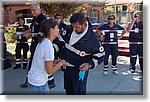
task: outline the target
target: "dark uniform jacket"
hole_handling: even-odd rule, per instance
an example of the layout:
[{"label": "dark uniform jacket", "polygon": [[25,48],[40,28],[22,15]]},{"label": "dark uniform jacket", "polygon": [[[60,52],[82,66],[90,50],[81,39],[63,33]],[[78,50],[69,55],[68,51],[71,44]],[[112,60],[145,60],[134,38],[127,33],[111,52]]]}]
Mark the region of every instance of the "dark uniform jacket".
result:
[{"label": "dark uniform jacket", "polygon": [[[143,23],[141,22],[138,24],[136,23],[133,25],[132,30],[135,30],[134,32],[130,32],[130,34],[129,34],[129,40],[130,42],[143,42]],[[138,31],[138,30],[142,30],[142,31]],[[137,31],[136,30],[137,30]]]},{"label": "dark uniform jacket", "polygon": [[[32,23],[30,27],[32,33],[38,33],[40,30],[41,22],[45,19],[47,19],[46,16],[45,16],[41,13],[37,18],[33,17]],[[38,40],[36,36],[32,36],[32,41],[30,51],[33,52],[34,52],[35,49],[38,43]]]},{"label": "dark uniform jacket", "polygon": [[[90,64],[92,68],[97,67],[95,66],[99,64],[103,61],[103,57],[105,53],[102,50],[100,53],[100,49],[101,45],[99,43],[98,37],[95,32],[94,33],[91,27],[89,27],[87,32],[79,41],[72,45],[70,45],[69,44],[70,36],[71,38],[71,33],[67,33],[66,37],[65,35],[65,40],[63,39],[65,41],[63,41],[60,39],[59,40],[54,42],[55,44],[56,45],[57,45],[57,49],[60,49],[56,51],[56,47],[55,45],[54,47],[56,52],[59,51],[60,51],[60,58],[65,60],[70,63],[69,64],[73,65],[77,68],[79,68],[80,65],[84,63],[88,63]],[[73,49],[71,48],[70,47],[70,46],[74,48]],[[62,38],[63,37],[59,37],[57,38]],[[72,32],[71,30],[70,32]],[[68,48],[68,44],[69,46]]]},{"label": "dark uniform jacket", "polygon": [[[104,38],[105,36],[104,42],[117,42],[118,41],[118,37],[117,32],[113,32],[115,31],[111,32],[105,32]],[[115,24],[112,28],[108,25],[110,24],[106,24],[101,27],[97,29],[100,30],[123,30],[125,29],[117,24]]]},{"label": "dark uniform jacket", "polygon": [[[29,28],[27,25],[20,26],[22,25],[18,25],[16,29],[16,34],[19,33],[23,32],[30,29]],[[23,38],[23,34],[19,34],[21,35],[18,35],[17,41],[24,42],[28,41],[27,40],[24,36]]]}]

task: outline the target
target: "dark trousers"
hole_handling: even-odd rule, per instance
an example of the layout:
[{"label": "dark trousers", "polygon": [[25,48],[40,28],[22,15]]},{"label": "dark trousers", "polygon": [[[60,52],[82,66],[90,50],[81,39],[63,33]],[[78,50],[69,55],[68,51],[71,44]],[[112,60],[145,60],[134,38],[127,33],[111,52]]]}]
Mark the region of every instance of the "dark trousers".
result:
[{"label": "dark trousers", "polygon": [[32,42],[30,48],[31,55],[28,68],[28,72],[30,70],[33,58],[36,47],[38,43],[39,42]]},{"label": "dark trousers", "polygon": [[24,62],[23,60],[24,63],[22,63],[27,65],[27,53],[29,50],[29,48],[28,44],[17,44],[16,47],[15,52],[16,50],[16,65],[19,64],[21,65],[21,51],[23,48],[23,58]]},{"label": "dark trousers", "polygon": [[28,44],[17,44],[16,48],[15,52],[16,50],[16,59],[20,59],[21,57],[21,51],[23,48],[23,58],[26,59],[27,59],[27,52],[29,51],[29,47]]},{"label": "dark trousers", "polygon": [[79,80],[79,68],[74,69],[76,68],[74,67],[67,67],[64,71],[64,87],[67,95],[85,95],[86,93],[86,86],[87,82],[88,70],[86,73],[83,81],[81,80]]},{"label": "dark trousers", "polygon": [[[104,59],[104,68],[108,68],[109,67],[105,67],[106,66],[108,66],[109,55],[111,54],[112,58],[112,66],[113,66],[118,67],[115,65],[117,65],[117,61],[118,51],[118,45],[116,44],[112,44],[106,45],[107,44],[104,45],[105,55]],[[111,67],[113,68],[115,67],[113,67]],[[117,68],[115,68],[115,69],[116,69]]]},{"label": "dark trousers", "polygon": [[139,62],[141,71],[143,71],[143,44],[130,44],[130,64],[132,69],[135,70],[136,68],[135,67],[137,56],[137,54],[139,58]]}]

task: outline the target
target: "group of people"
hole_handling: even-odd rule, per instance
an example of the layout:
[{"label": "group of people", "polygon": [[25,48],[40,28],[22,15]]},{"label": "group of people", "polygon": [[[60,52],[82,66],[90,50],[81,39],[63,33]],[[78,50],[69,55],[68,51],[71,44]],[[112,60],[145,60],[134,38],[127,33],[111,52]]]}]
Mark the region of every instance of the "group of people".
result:
[{"label": "group of people", "polygon": [[[54,16],[54,19],[47,19],[41,12],[40,7],[38,3],[31,3],[30,6],[33,17],[34,15],[30,28],[24,25],[24,19],[21,17],[18,18],[19,25],[17,28],[16,37],[17,41],[16,52],[16,65],[14,69],[21,68],[21,49],[23,49],[23,69],[27,68],[27,54],[29,47],[27,43],[25,43],[30,37],[32,40],[30,48],[31,56],[28,67],[28,74],[26,78],[26,82],[20,86],[23,87],[27,87],[31,88],[31,92],[34,94],[50,94],[49,87],[50,84],[54,83],[53,73],[57,71],[60,67],[64,73],[64,88],[67,95],[86,95],[86,88],[87,80],[89,69],[91,69],[102,63],[104,60],[104,74],[107,74],[108,68],[108,63],[109,55],[112,54],[112,69],[114,74],[118,74],[117,67],[118,45],[117,40],[118,42],[117,32],[110,32],[103,34],[94,32],[91,26],[92,26],[85,16],[81,13],[74,13],[70,19],[71,27],[69,27],[62,22],[62,15],[59,13]],[[143,32],[132,32],[130,38],[131,66],[132,72],[135,71],[135,67],[136,57],[137,53],[140,57],[140,67],[143,72],[142,55],[142,50],[140,50],[142,46],[143,38]],[[125,29],[115,23],[115,15],[108,15],[108,24],[102,26],[97,30],[123,30]],[[141,20],[140,15],[136,13],[131,25],[128,29],[143,29]],[[132,42],[141,42],[141,44],[132,44]],[[123,36],[125,32],[124,33],[120,36]]]},{"label": "group of people", "polygon": [[[115,23],[115,15],[109,15],[107,19],[108,20],[108,24],[103,25],[103,26],[98,28],[98,30],[110,30],[109,32],[105,32],[104,35],[102,32],[98,32],[98,33],[100,37],[101,41],[103,41],[103,44],[105,52],[104,64],[103,71],[106,76],[108,72],[108,64],[109,56],[111,53],[112,61],[112,67],[111,65],[114,74],[118,74],[117,68],[117,64],[118,48],[118,39],[121,39],[123,35],[127,32],[129,32],[129,36],[130,48],[129,46],[130,52],[130,66],[129,71],[132,73],[134,73],[136,69],[135,65],[136,65],[137,54],[139,56],[139,60],[140,68],[141,72],[143,72],[143,28],[142,15],[139,13],[134,11],[131,23],[128,26],[126,30],[122,27],[119,25]],[[117,34],[118,34],[117,30],[122,30],[122,33],[120,37],[119,38]]]}]

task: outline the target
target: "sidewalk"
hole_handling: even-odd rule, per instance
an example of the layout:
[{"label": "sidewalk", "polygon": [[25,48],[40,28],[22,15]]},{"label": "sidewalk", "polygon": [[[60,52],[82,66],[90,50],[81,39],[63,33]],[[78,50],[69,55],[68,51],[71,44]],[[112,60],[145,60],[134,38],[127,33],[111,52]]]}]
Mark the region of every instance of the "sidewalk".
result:
[{"label": "sidewalk", "polygon": [[[142,84],[143,80],[139,80],[142,78],[138,78],[141,76],[140,73],[136,73],[132,74],[127,72],[129,66],[126,60],[123,62],[121,58],[121,62],[118,61],[118,67],[119,75],[114,75],[112,72],[111,68],[109,68],[108,75],[104,75],[102,69],[103,71],[103,66],[102,64],[97,67],[94,69],[90,69],[87,84],[87,94],[90,95],[115,95],[113,94],[122,95],[132,95],[130,94],[138,95],[142,95],[143,93],[143,86]],[[3,86],[4,84],[3,90],[4,88],[4,94],[28,94],[29,90],[28,88],[21,88],[20,85],[21,84],[25,81],[25,78],[27,74],[27,69],[14,69],[10,68],[8,69],[3,71],[4,73],[4,78],[3,76],[4,82]],[[56,87],[51,89],[51,93],[54,95],[65,95],[65,92],[63,88],[63,72],[60,70],[54,74],[54,75]]]}]

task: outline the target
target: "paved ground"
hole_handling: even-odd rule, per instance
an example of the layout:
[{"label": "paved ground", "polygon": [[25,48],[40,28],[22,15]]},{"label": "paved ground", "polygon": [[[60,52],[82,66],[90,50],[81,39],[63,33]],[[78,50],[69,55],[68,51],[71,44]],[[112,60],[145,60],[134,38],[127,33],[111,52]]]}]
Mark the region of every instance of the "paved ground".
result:
[{"label": "paved ground", "polygon": [[[102,65],[100,65],[94,69],[91,69],[89,73],[87,85],[87,94],[92,95],[98,94],[103,95],[111,95],[115,94],[119,95],[122,94],[129,95],[133,94],[138,95],[142,95],[143,93],[143,83],[142,85],[143,80],[141,78],[141,74],[137,72],[133,74],[127,72],[127,71],[129,67],[129,62],[128,58],[123,57],[119,57],[118,62],[118,67],[119,75],[116,75],[112,74],[112,71],[109,67],[109,70],[108,75],[104,75],[102,72]],[[10,68],[3,71],[3,90],[4,90],[3,94],[28,94],[29,90],[28,88],[22,88],[21,89],[20,84],[24,82],[26,74],[27,74],[27,69],[14,69]],[[52,94],[55,95],[64,95],[65,93],[64,89],[63,88],[63,72],[60,70],[54,74],[56,87],[52,89],[51,90]]]}]

